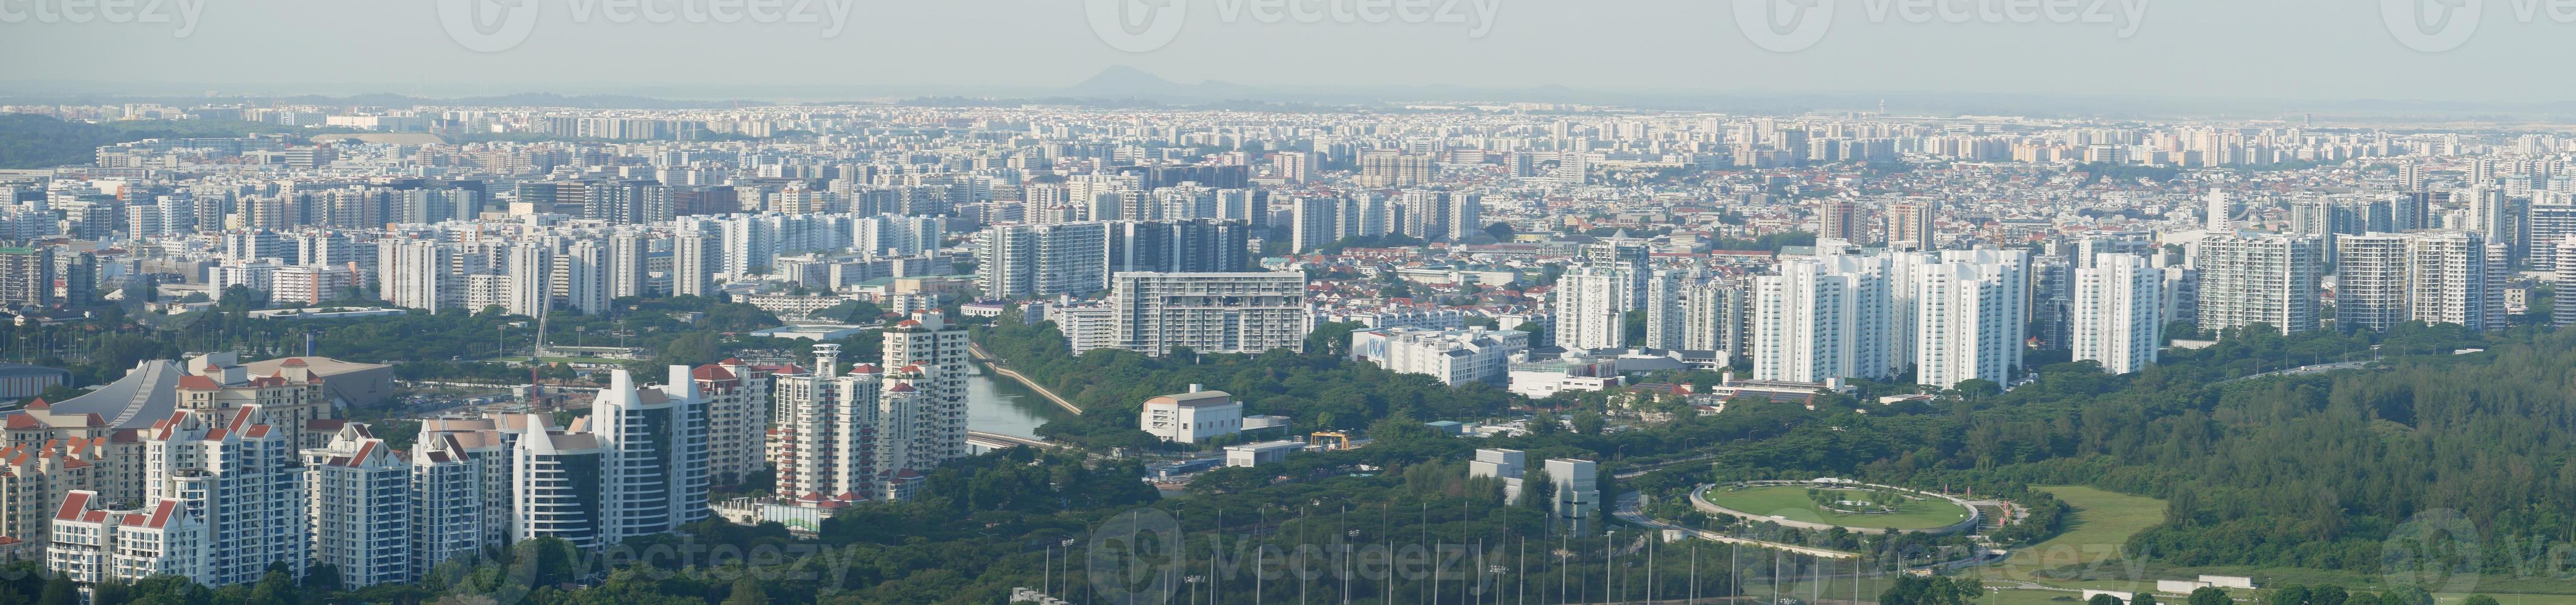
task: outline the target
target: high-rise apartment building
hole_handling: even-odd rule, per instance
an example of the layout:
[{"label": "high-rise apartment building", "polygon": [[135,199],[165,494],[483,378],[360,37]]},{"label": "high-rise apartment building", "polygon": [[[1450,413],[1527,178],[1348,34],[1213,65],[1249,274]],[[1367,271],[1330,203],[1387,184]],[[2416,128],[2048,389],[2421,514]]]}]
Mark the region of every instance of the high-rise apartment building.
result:
[{"label": "high-rise apartment building", "polygon": [[2289,334],[2318,328],[2319,284],[2325,269],[2323,240],[2311,235],[2230,235],[2213,236],[2200,242],[2194,250],[2193,266],[2199,271],[2198,329],[2215,334],[2260,323]]},{"label": "high-rise apartment building", "polygon": [[383,441],[369,434],[364,424],[345,424],[324,448],[303,450],[308,502],[313,561],[334,566],[345,588],[411,581],[415,576],[413,533],[412,465]]},{"label": "high-rise apartment building", "polygon": [[87,445],[93,438],[54,439],[46,438],[17,441],[0,448],[0,535],[16,539],[12,544],[0,544],[0,560],[43,559],[54,510],[71,492],[84,490],[98,492],[106,489],[108,464],[127,463],[121,459],[113,462],[102,460],[99,452]]},{"label": "high-rise apartment building", "polygon": [[2344,238],[2342,259],[2336,270],[2337,328],[2347,330],[2384,331],[2404,321],[2459,325],[2478,330],[2505,328],[2504,283],[2508,276],[2505,246],[2487,243],[2484,237],[2469,231],[2425,231],[2400,234],[2373,234]]},{"label": "high-rise apartment building", "polygon": [[743,362],[739,359],[728,358],[716,364],[699,366],[691,370],[691,380],[707,410],[709,462],[708,475],[723,484],[730,485],[765,469],[763,453],[770,421],[771,395],[771,378],[767,370]]},{"label": "high-rise apartment building", "polygon": [[862,500],[908,500],[914,486],[931,468],[966,455],[965,366],[969,346],[964,329],[936,313],[920,313],[889,331],[881,357],[895,370],[886,371],[876,364],[861,364],[841,374],[838,345],[817,345],[814,369],[793,368],[774,377],[779,418],[773,445],[778,459],[777,496],[808,506],[840,506]]},{"label": "high-rise apartment building", "polygon": [[1289,151],[1273,154],[1273,175],[1293,185],[1302,184],[1311,178],[1313,167],[1312,153]]},{"label": "high-rise apartment building", "polygon": [[1744,290],[1733,282],[1711,276],[1672,270],[1657,270],[1650,279],[1646,309],[1647,328],[1644,346],[1658,349],[1741,353],[1744,319]]},{"label": "high-rise apartment building", "polygon": [[2026,251],[1983,250],[1942,252],[1938,262],[1912,266],[1913,305],[1910,311],[1914,328],[1912,359],[1918,384],[1946,388],[1967,380],[1985,380],[2000,385],[2007,384],[2022,365],[2023,338],[2029,319],[2029,260]]},{"label": "high-rise apartment building", "polygon": [[2074,270],[2073,300],[2069,310],[2074,361],[2098,361],[2109,374],[2136,373],[2157,362],[2162,340],[2164,272],[2152,266],[2147,258],[2133,255],[2108,253],[2096,256],[2092,267]]},{"label": "high-rise apartment building", "polygon": [[2564,203],[2542,204],[2536,203],[2528,206],[2528,239],[2529,252],[2525,256],[2532,271],[2556,271],[2563,262],[2576,261],[2559,253],[2558,244],[2576,235],[2576,204]]},{"label": "high-rise apartment building", "polygon": [[769,446],[776,464],[775,494],[782,499],[819,504],[824,501],[853,502],[872,494],[876,473],[873,464],[881,370],[874,364],[861,364],[846,375],[840,374],[838,361],[840,345],[824,344],[815,346],[814,365],[810,369],[790,368],[775,376],[775,393],[778,421]]},{"label": "high-rise apartment building", "polygon": [[906,422],[913,427],[906,448],[915,453],[897,465],[880,467],[891,470],[926,470],[945,462],[967,456],[967,383],[970,342],[967,329],[935,311],[920,311],[884,331],[881,360],[895,371],[893,376],[911,384],[920,392],[919,400]]},{"label": "high-rise apartment building", "polygon": [[1557,316],[1557,342],[1568,349],[1585,350],[1623,349],[1627,346],[1625,312],[1634,305],[1635,294],[1631,286],[1635,273],[1630,268],[1598,265],[1579,265],[1566,270],[1551,291]]},{"label": "high-rise apartment building", "polygon": [[1605,267],[1624,271],[1629,292],[1623,302],[1625,311],[1643,309],[1647,300],[1647,289],[1651,274],[1649,261],[1651,250],[1644,240],[1625,237],[1624,232],[1601,242],[1581,245],[1577,250],[1573,266]]},{"label": "high-rise apartment building", "polygon": [[1833,199],[1819,202],[1816,207],[1816,219],[1818,223],[1817,235],[1819,239],[1832,239],[1859,242],[1866,241],[1859,205],[1849,200]]},{"label": "high-rise apartment building", "polygon": [[0,303],[12,308],[49,305],[55,302],[53,285],[55,273],[54,253],[51,248],[31,247],[0,247]]},{"label": "high-rise apartment building", "polygon": [[1081,295],[1099,291],[1107,285],[1109,222],[1081,222],[1044,225],[996,225],[979,234],[977,243],[979,279],[987,296],[1008,299],[1048,298],[1066,294]]},{"label": "high-rise apartment building", "polygon": [[454,560],[471,560],[481,555],[483,547],[500,544],[508,524],[509,452],[496,431],[467,432],[463,434],[432,430],[439,420],[427,421],[410,453],[408,486],[410,516],[404,527],[412,551],[408,553],[411,577],[422,577],[439,564]]},{"label": "high-rise apartment building", "polygon": [[2410,291],[2412,256],[2412,238],[2402,234],[2375,233],[2342,238],[2338,243],[2340,261],[2335,270],[2336,324],[2340,330],[2384,331],[2408,320],[2411,312]]},{"label": "high-rise apartment building", "polygon": [[1753,378],[1760,380],[1820,382],[1839,377],[1878,379],[1890,377],[1898,345],[1895,297],[1885,257],[1828,256],[1784,258],[1777,275],[1756,278],[1753,290]]},{"label": "high-rise apartment building", "polygon": [[1355,178],[1355,183],[1362,187],[1406,187],[1419,185],[1430,181],[1433,171],[1431,156],[1390,152],[1378,152],[1359,157],[1360,174]]},{"label": "high-rise apartment building", "polygon": [[[181,500],[193,517],[208,520],[206,527],[217,533],[204,536],[201,543],[219,550],[199,562],[188,576],[204,584],[216,586],[257,582],[272,563],[282,563],[299,574],[312,557],[308,540],[306,486],[291,427],[278,423],[258,404],[224,409],[183,408],[145,431],[145,501]],[[62,525],[56,524],[56,543],[63,542]]]},{"label": "high-rise apartment building", "polygon": [[1749,347],[1756,379],[1819,383],[1834,378],[1886,379],[1912,367],[1918,384],[1948,388],[1971,378],[2006,383],[2022,364],[2021,350],[2029,321],[2033,264],[2026,251],[1983,249],[1934,253],[1888,252],[1858,254],[1844,243],[1832,242],[1814,256],[1784,257],[1777,275],[1756,278],[1752,291],[1753,324]]},{"label": "high-rise apartment building", "polygon": [[593,401],[587,423],[603,449],[600,497],[596,501],[601,515],[600,532],[604,543],[613,543],[637,536],[673,531],[682,525],[704,519],[708,514],[707,499],[710,486],[706,408],[691,380],[691,368],[671,365],[666,384],[658,388],[639,388],[625,370],[612,371],[609,384]]},{"label": "high-rise apartment building", "polygon": [[1291,224],[1290,247],[1292,251],[1301,253],[1319,250],[1340,240],[1343,236],[1343,220],[1341,216],[1344,200],[1324,197],[1300,197],[1291,202],[1290,218]]},{"label": "high-rise apartment building", "polygon": [[1251,270],[1255,260],[1248,249],[1251,229],[1244,223],[1211,219],[1192,219],[1183,221],[1119,222],[1107,225],[1107,272],[1112,274],[1122,272],[1235,272]]},{"label": "high-rise apartment building", "polygon": [[593,398],[590,414],[561,429],[550,427],[543,416],[529,415],[501,420],[511,433],[511,541],[556,537],[583,548],[593,548],[648,534],[668,532],[709,515],[707,495],[710,486],[706,406],[693,383],[689,366],[671,366],[665,385],[640,388],[625,370],[612,371],[609,385]]},{"label": "high-rise apartment building", "polygon": [[130,583],[156,575],[180,576],[205,585],[225,583],[209,573],[219,567],[212,559],[233,555],[230,548],[209,543],[219,538],[208,531],[204,512],[177,498],[154,498],[135,508],[123,508],[95,491],[79,490],[68,493],[50,518],[52,540],[44,546],[46,569],[69,578],[86,596],[100,582]]},{"label": "high-rise apartment building", "polygon": [[1306,307],[1306,276],[1299,272],[1268,273],[1118,273],[1104,305],[1060,309],[1059,323],[1077,352],[1094,348],[1119,348],[1161,357],[1183,349],[1200,353],[1259,353],[1274,349],[1302,350],[1312,317]]},{"label": "high-rise apartment building", "polygon": [[2233,206],[2227,193],[2222,190],[2213,190],[2206,195],[2204,215],[2207,231],[2215,235],[2232,234],[2235,230],[2233,216]]},{"label": "high-rise apartment building", "polygon": [[[2558,326],[2576,326],[2576,304],[2559,304],[2553,308],[2553,323]],[[2557,265],[2554,276],[2557,284],[2576,284],[2576,262],[2562,262]],[[2561,259],[2576,259],[2576,236],[2553,243]],[[2575,287],[2562,285],[2562,288]]]},{"label": "high-rise apartment building", "polygon": [[1936,223],[1940,205],[1939,200],[1925,199],[1915,199],[1891,204],[1886,209],[1887,220],[1886,235],[1891,247],[1899,247],[1903,243],[1910,243],[1913,250],[1936,250],[1939,245]]}]

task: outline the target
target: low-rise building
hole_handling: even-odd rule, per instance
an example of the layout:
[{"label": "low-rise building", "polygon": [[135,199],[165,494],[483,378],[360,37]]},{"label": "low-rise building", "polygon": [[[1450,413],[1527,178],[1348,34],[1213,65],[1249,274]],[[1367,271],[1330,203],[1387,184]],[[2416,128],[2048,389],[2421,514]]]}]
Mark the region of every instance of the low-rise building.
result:
[{"label": "low-rise building", "polygon": [[1471,478],[1498,478],[1504,481],[1505,501],[1507,505],[1518,504],[1525,478],[1526,453],[1520,450],[1490,448],[1476,450],[1474,459],[1470,462],[1468,474]]},{"label": "low-rise building", "polygon": [[1597,462],[1575,459],[1549,459],[1544,466],[1552,488],[1550,505],[1556,515],[1565,518],[1588,518],[1598,511],[1601,497],[1597,480]]},{"label": "low-rise building", "polygon": [[1562,391],[1583,391],[1602,390],[1619,385],[1619,361],[1615,358],[1599,358],[1580,352],[1568,352],[1558,359],[1521,361],[1510,364],[1508,372],[1508,388],[1511,392],[1533,399],[1543,399]]},{"label": "low-rise building", "polygon": [[1216,436],[1233,434],[1241,431],[1243,423],[1242,404],[1223,391],[1206,391],[1193,384],[1190,392],[1151,398],[1143,404],[1139,428],[1165,441],[1196,444]]},{"label": "low-rise building", "polygon": [[1438,330],[1398,327],[1353,332],[1350,357],[1354,360],[1371,362],[1392,371],[1428,375],[1450,386],[1476,382],[1507,384],[1511,363],[1522,360],[1530,346],[1528,333],[1511,330],[1495,330],[1478,327],[1462,330]]},{"label": "low-rise building", "polygon": [[1302,450],[1306,445],[1301,442],[1290,440],[1282,440],[1230,446],[1225,448],[1225,467],[1252,467],[1282,461],[1290,453]]},{"label": "low-rise building", "polygon": [[20,399],[37,396],[51,386],[71,384],[70,371],[57,368],[11,363],[0,363],[0,399]]}]

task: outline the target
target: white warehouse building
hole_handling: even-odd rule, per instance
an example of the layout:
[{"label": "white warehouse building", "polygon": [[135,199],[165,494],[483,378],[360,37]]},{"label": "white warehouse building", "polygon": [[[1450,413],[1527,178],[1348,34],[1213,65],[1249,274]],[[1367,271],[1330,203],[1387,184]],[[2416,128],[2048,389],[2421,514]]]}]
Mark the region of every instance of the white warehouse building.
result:
[{"label": "white warehouse building", "polygon": [[1500,385],[1507,383],[1510,364],[1522,360],[1530,347],[1530,334],[1518,331],[1477,328],[1462,330],[1431,330],[1401,327],[1358,331],[1352,334],[1351,360],[1372,362],[1391,371],[1432,376],[1450,387],[1477,381]]}]

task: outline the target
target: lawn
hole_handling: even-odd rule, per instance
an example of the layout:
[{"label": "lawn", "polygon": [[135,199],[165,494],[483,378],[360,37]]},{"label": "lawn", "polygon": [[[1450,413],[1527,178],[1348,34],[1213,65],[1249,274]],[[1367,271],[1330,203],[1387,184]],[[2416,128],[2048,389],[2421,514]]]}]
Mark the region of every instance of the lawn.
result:
[{"label": "lawn", "polygon": [[[1764,486],[1744,489],[1713,488],[1705,496],[1711,503],[1731,509],[1759,515],[1783,517],[1787,520],[1837,525],[1855,528],[1878,529],[1891,527],[1903,530],[1933,529],[1955,524],[1967,518],[1968,509],[1947,501],[1930,498],[1909,498],[1898,505],[1894,513],[1874,514],[1853,514],[1824,510],[1811,501],[1804,486]],[[1866,491],[1835,490],[1850,494],[1851,499],[1865,498]]]},{"label": "lawn", "polygon": [[2137,533],[2163,522],[2166,505],[2162,500],[2075,486],[2046,486],[2038,487],[2073,508],[2064,531],[2051,540],[2014,551],[2012,558],[1988,570],[1989,577],[2020,581],[2041,581],[2054,585],[2071,587],[2125,589],[2126,581],[2099,586],[2086,583],[2034,578],[2033,573],[2045,570],[2073,570],[2089,576],[2119,580],[2140,577],[2144,573],[2127,573],[2141,563],[2124,558],[2125,543]]},{"label": "lawn", "polygon": [[[2038,487],[2074,508],[2067,530],[2051,540],[2016,551],[2006,562],[1971,572],[1989,580],[2038,583],[2057,588],[2131,591],[2152,589],[2157,579],[2185,579],[2204,574],[2254,577],[2262,585],[2336,583],[2355,590],[2373,592],[2384,589],[2376,575],[2322,570],[2235,567],[2177,568],[2126,558],[2125,543],[2131,536],[2164,521],[2165,504],[2162,500],[2073,486]],[[2490,576],[2477,583],[2506,605],[2576,605],[2576,596],[2557,594],[2513,594],[2517,592],[2548,593],[2564,590],[2549,579],[2498,578]],[[1979,601],[1987,605],[2038,605],[2056,603],[2071,605],[2073,594],[2053,591],[2002,590]],[[2441,603],[2456,603],[2467,594],[2439,594]],[[2253,591],[2230,590],[2239,600],[2256,597]]]}]

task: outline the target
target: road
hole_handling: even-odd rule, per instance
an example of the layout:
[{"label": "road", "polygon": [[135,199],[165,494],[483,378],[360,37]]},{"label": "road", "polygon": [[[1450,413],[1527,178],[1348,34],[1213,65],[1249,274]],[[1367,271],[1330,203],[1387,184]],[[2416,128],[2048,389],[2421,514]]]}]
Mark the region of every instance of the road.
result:
[{"label": "road", "polygon": [[2363,361],[2312,365],[2255,374],[2219,382],[2221,384],[2231,382],[2283,375],[2302,375],[2328,372],[2346,369],[2358,369],[2366,367],[2376,362]]},{"label": "road", "polygon": [[[1637,492],[1631,492],[1620,496],[1614,504],[1613,515],[1630,523],[1651,528],[1686,531],[1700,538],[1722,543],[1747,545],[1831,559],[1852,559],[1861,557],[1856,553],[1793,545],[1782,543],[1733,537],[1703,530],[1699,530],[1647,517],[1642,512],[1642,495]],[[1938,563],[1931,566],[1954,569],[1993,564],[2003,560],[2010,555],[1978,548],[1977,554],[1968,558]],[[2066,590],[2032,584],[2031,589],[2052,590]]]},{"label": "road", "polygon": [[1658,462],[1650,465],[1641,466],[1636,468],[1614,473],[1613,478],[1622,480],[1629,479],[1659,470],[1664,467],[1679,463],[1701,461],[1713,458],[1714,454],[1702,454],[1695,456]]},{"label": "road", "polygon": [[1642,495],[1636,491],[1620,495],[1614,505],[1613,515],[1632,524],[1653,528],[1684,531],[1701,538],[1721,543],[1749,545],[1824,558],[1841,559],[1851,559],[1860,557],[1855,553],[1733,537],[1679,525],[1647,517],[1641,511]]}]

